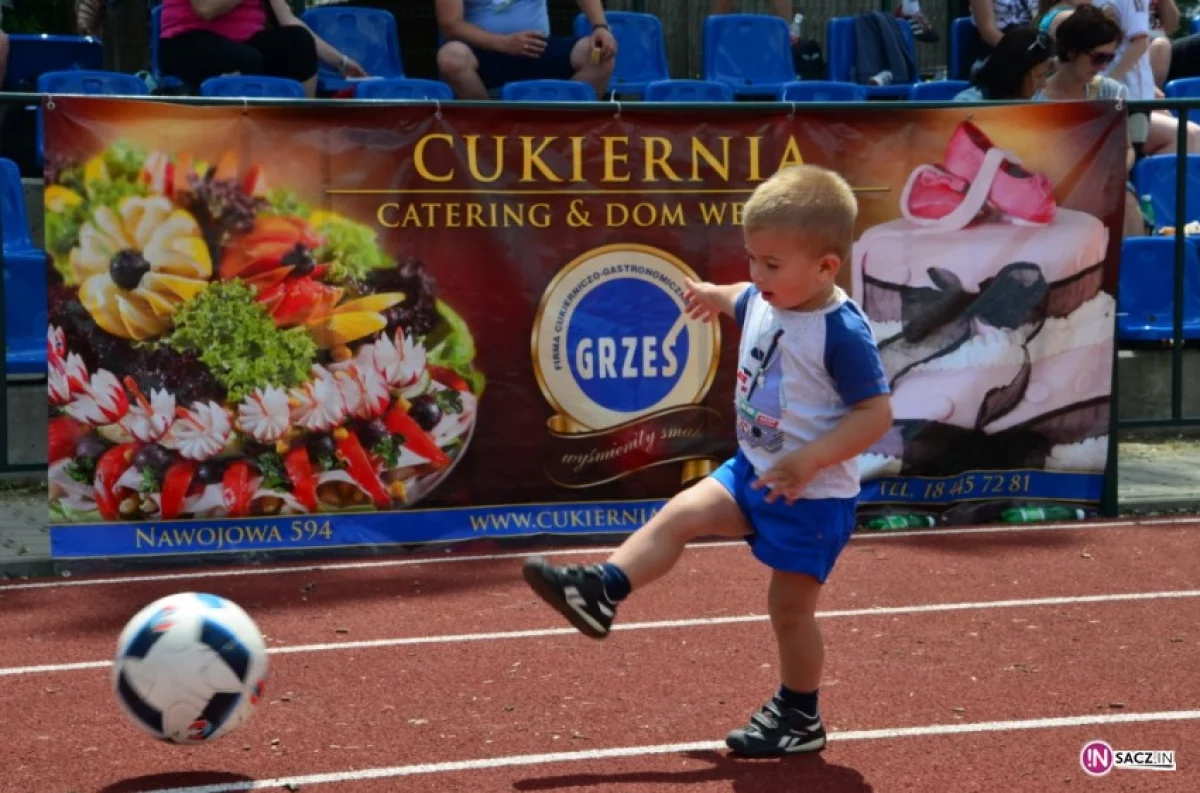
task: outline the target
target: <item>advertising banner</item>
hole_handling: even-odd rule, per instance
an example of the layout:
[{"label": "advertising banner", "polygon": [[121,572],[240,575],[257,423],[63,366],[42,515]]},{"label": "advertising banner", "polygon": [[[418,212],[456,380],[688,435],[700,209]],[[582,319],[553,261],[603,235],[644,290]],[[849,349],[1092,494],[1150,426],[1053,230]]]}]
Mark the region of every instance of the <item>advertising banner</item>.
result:
[{"label": "advertising banner", "polygon": [[862,522],[875,528],[1020,519],[1026,506],[1069,514],[1098,505],[1106,473],[1117,265],[1124,197],[1125,120],[1113,106],[1096,103],[910,111],[896,105],[831,112],[713,107],[694,112],[588,105],[575,109],[406,105],[223,107],[69,97],[45,106],[51,550],[58,559],[420,543],[539,534],[629,533],[673,494],[706,475],[735,451],[733,391],[739,328],[691,320],[683,310],[686,279],[731,283],[748,279],[739,214],[752,189],[781,167],[812,162],[841,172],[861,202],[857,240],[838,280],[870,317],[893,386],[894,430],[860,459]]}]

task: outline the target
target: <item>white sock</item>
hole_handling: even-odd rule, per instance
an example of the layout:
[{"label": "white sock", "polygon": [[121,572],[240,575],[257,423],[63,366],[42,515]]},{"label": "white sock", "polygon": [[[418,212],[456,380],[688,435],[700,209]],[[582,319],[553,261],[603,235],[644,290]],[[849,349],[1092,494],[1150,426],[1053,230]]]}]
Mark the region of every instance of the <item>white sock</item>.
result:
[{"label": "white sock", "polygon": [[911,16],[920,13],[920,0],[902,0],[902,13],[907,16]]}]

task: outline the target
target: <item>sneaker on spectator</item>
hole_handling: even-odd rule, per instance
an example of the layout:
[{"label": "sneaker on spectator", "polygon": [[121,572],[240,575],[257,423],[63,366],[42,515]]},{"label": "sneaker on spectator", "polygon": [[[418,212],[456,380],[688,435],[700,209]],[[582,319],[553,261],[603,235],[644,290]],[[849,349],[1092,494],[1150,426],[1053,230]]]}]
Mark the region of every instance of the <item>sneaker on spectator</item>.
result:
[{"label": "sneaker on spectator", "polygon": [[902,6],[896,8],[896,16],[907,21],[912,31],[915,40],[925,43],[938,43],[940,37],[923,13],[919,11],[913,14],[905,14]]}]

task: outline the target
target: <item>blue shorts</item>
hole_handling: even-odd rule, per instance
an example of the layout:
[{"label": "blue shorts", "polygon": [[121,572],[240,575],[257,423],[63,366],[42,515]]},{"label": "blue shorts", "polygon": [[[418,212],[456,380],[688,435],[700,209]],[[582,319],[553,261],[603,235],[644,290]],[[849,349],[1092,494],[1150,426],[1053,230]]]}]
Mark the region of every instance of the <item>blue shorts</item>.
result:
[{"label": "blue shorts", "polygon": [[767,489],[754,490],[751,486],[757,477],[750,463],[740,451],[711,475],[732,495],[752,529],[746,539],[755,557],[770,568],[786,572],[811,575],[823,585],[856,527],[856,498],[804,499],[789,505],[781,499],[771,503],[766,502]]},{"label": "blue shorts", "polygon": [[479,63],[478,74],[485,87],[490,90],[511,82],[542,79],[570,80],[574,75],[575,70],[571,63],[571,54],[578,40],[570,37],[548,37],[544,51],[536,58],[511,55],[468,45]]}]

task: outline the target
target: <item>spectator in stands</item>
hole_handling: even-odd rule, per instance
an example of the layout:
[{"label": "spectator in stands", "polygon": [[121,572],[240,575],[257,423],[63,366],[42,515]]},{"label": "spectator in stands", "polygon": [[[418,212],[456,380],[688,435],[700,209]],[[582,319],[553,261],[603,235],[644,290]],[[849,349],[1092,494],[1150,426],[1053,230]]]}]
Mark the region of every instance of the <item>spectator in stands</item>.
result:
[{"label": "spectator in stands", "polygon": [[1175,0],[1150,0],[1148,11],[1150,19],[1150,54],[1151,68],[1156,85],[1162,87],[1172,80],[1200,76],[1200,34],[1171,38],[1179,28],[1181,15]]},{"label": "spectator in stands", "polygon": [[361,66],[319,38],[295,16],[286,0],[162,0],[160,63],[163,71],[195,87],[208,78],[228,74],[263,75],[291,78],[303,83],[309,97],[316,94],[318,59],[332,66],[346,77],[366,77]]},{"label": "spectator in stands", "polygon": [[577,41],[572,38],[550,36],[547,0],[436,0],[436,16],[445,40],[437,55],[439,69],[458,97],[465,99],[488,99],[489,91],[510,82],[537,79],[575,79],[590,84],[599,96],[605,93],[612,73],[617,45],[605,18],[602,0],[577,0],[592,27],[591,35]]},{"label": "spectator in stands", "polygon": [[[1108,100],[1121,101],[1127,98],[1128,90],[1124,84],[1101,74],[1115,57],[1118,45],[1124,38],[1122,30],[1110,16],[1094,7],[1084,6],[1065,17],[1056,27],[1056,66],[1045,87],[1035,98],[1048,101]],[[1147,225],[1142,213],[1136,190],[1127,185],[1125,200],[1125,237],[1140,236],[1147,234]],[[1136,160],[1135,150],[1127,129],[1126,169],[1132,169]]]},{"label": "spectator in stands", "polygon": [[958,94],[955,99],[961,101],[979,101],[1026,100],[1031,99],[1041,91],[1045,84],[1050,66],[1052,44],[1049,39],[1028,26],[1009,29],[998,41],[991,54],[974,74],[969,87]]},{"label": "spectator in stands", "polygon": [[972,74],[979,68],[997,45],[1005,33],[1013,29],[1031,26],[1037,9],[1038,0],[970,0],[970,9],[976,31],[973,43],[971,56],[973,61]]},{"label": "spectator in stands", "polygon": [[[1105,74],[1127,86],[1130,101],[1151,100],[1163,95],[1155,83],[1149,57],[1150,29],[1149,14],[1145,0],[1094,0],[1093,5],[1111,16],[1123,32],[1123,38],[1116,51],[1115,59]],[[1156,111],[1148,115],[1144,113],[1131,114],[1130,121],[1135,145],[1143,146],[1145,155],[1175,153],[1177,149],[1178,120],[1167,111]],[[1200,126],[1189,122],[1187,133],[1188,152],[1200,152]]]}]

